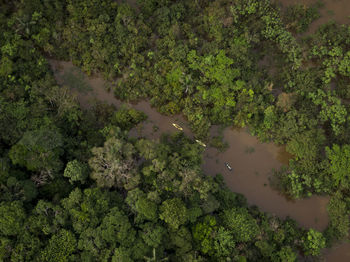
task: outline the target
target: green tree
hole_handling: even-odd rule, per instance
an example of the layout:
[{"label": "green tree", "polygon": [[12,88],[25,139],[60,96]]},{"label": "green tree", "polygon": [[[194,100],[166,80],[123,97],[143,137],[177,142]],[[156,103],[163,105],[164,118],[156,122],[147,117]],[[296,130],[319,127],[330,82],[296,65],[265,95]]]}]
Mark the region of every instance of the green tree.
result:
[{"label": "green tree", "polygon": [[19,235],[17,238],[16,244],[9,250],[7,250],[11,252],[11,256],[10,260],[14,262],[28,261],[32,261],[39,260],[38,256],[42,250],[45,244],[45,242],[37,236],[33,234],[29,233],[26,229],[26,231]]},{"label": "green tree", "polygon": [[327,206],[328,213],[330,221],[328,227],[326,231],[327,241],[330,241],[342,239],[348,236],[349,234],[350,223],[349,218],[349,212],[346,201],[343,199],[347,200],[341,192],[337,191],[331,198]]},{"label": "green tree", "polygon": [[96,180],[98,186],[110,188],[111,187],[125,187],[126,189],[130,189],[138,185],[140,177],[135,171],[133,156],[135,152],[133,145],[115,137],[111,137],[104,143],[104,147],[96,147],[92,149],[93,157],[89,160],[89,164],[92,169],[91,178]]},{"label": "green tree", "polygon": [[57,232],[65,226],[67,222],[67,213],[59,206],[47,201],[40,199],[35,207],[32,211],[32,215],[28,219],[28,223],[27,227],[31,233],[38,235],[43,234],[47,236],[53,234]]},{"label": "green tree", "polygon": [[144,221],[144,220],[155,221],[158,219],[158,211],[157,204],[151,200],[147,198],[147,196],[143,191],[138,188],[128,191],[128,193],[127,197],[125,201],[131,208],[131,209],[135,214],[135,221],[136,223],[140,223]]},{"label": "green tree", "polygon": [[188,216],[187,215],[187,209],[185,205],[181,199],[177,198],[172,198],[174,199],[170,199],[166,200],[161,204],[159,217],[166,222],[169,226],[171,228],[176,230],[181,225],[185,224],[187,220]]},{"label": "green tree", "polygon": [[319,232],[311,228],[304,237],[303,240],[303,248],[306,255],[311,255],[316,256],[320,254],[321,249],[325,247],[326,245],[326,240],[322,233]]},{"label": "green tree", "polygon": [[221,216],[223,223],[227,228],[231,230],[234,236],[234,240],[238,242],[247,242],[252,240],[256,237],[259,232],[259,228],[254,218],[248,213],[247,209],[243,208],[234,208],[227,210],[225,210]]},{"label": "green tree", "polygon": [[11,240],[5,237],[0,237],[0,259],[4,260],[9,258],[10,253],[9,251],[11,247]]},{"label": "green tree", "polygon": [[157,211],[157,206],[155,203],[148,199],[144,197],[140,197],[135,204],[135,207],[138,213],[142,215],[147,219],[152,221],[156,221],[158,216]]},{"label": "green tree", "polygon": [[133,262],[132,256],[131,253],[132,251],[133,250],[122,247],[119,247],[115,249],[114,254],[112,258],[112,262]]},{"label": "green tree", "polygon": [[274,255],[273,256],[273,261],[288,262],[292,262],[297,261],[297,254],[293,251],[291,247],[287,246],[283,247],[282,247],[280,251],[279,251]]},{"label": "green tree", "polygon": [[304,158],[310,161],[317,159],[319,157],[320,145],[322,145],[325,141],[325,137],[322,131],[320,130],[314,130],[310,131],[306,131],[302,133],[298,134],[295,135],[288,143],[286,148],[288,152],[292,154],[298,159]]},{"label": "green tree", "polygon": [[3,185],[2,189],[1,200],[20,200],[25,202],[29,202],[36,198],[38,194],[37,188],[31,179],[23,179],[27,176],[18,170],[12,170],[9,174],[5,175],[1,179],[6,180],[1,184]]},{"label": "green tree", "polygon": [[198,244],[202,253],[207,254],[212,254],[213,252],[214,247],[213,243],[215,232],[217,228],[217,224],[216,220],[214,216],[206,216],[203,220],[203,222],[198,222],[192,229],[193,238]]},{"label": "green tree", "polygon": [[219,257],[228,257],[235,252],[235,248],[236,244],[234,240],[234,238],[230,231],[225,229],[224,227],[219,227],[215,235],[213,248],[214,248],[216,256]]},{"label": "green tree", "polygon": [[25,219],[27,218],[25,211],[23,207],[22,202],[18,201],[14,201],[10,202],[4,202],[0,203],[0,231],[2,235],[7,236],[16,236],[16,235],[21,233],[23,229]]},{"label": "green tree", "polygon": [[98,259],[98,258],[102,259],[106,259],[110,258],[112,251],[112,250],[115,246],[114,243],[109,243],[112,245],[107,246],[107,244],[102,238],[100,230],[96,228],[88,228],[79,234],[78,246],[77,244],[77,246],[80,253],[81,260],[89,261],[93,261]]},{"label": "green tree", "polygon": [[349,174],[350,166],[350,145],[346,145],[340,146],[336,144],[333,144],[332,148],[326,147],[326,153],[328,158],[330,162],[330,169],[329,169],[337,186],[339,185],[346,188],[349,187],[349,178],[350,172]]},{"label": "green tree", "polygon": [[174,231],[174,229],[169,230],[170,247],[175,250],[175,257],[180,257],[189,252],[193,249],[193,242],[192,238],[191,233],[187,227],[185,226],[180,226],[179,228]]},{"label": "green tree", "polygon": [[47,176],[53,178],[53,173],[59,171],[62,166],[62,163],[59,157],[62,153],[62,149],[63,143],[61,134],[56,130],[44,129],[32,131],[27,131],[23,136],[19,142],[10,149],[9,155],[11,159],[14,164],[18,164],[25,167],[29,170],[34,171],[44,171]]},{"label": "green tree", "polygon": [[41,261],[55,261],[60,262],[73,260],[72,259],[71,255],[76,251],[77,242],[75,237],[73,233],[69,231],[63,229],[56,234],[52,236],[44,250],[41,252],[40,257]]},{"label": "green tree", "polygon": [[107,214],[111,207],[111,193],[104,191],[98,188],[89,188],[82,191],[78,188],[75,188],[69,195],[69,197],[62,200],[61,202],[63,207],[68,214],[71,222],[72,226],[76,233],[80,233],[89,228],[96,228],[100,224],[103,217]]},{"label": "green tree", "polygon": [[84,184],[88,176],[88,167],[86,164],[82,163],[75,159],[75,160],[68,162],[64,171],[64,173],[63,175],[68,178],[70,183],[73,183],[78,181]]},{"label": "green tree", "polygon": [[142,112],[134,109],[132,108],[122,107],[116,111],[114,114],[111,119],[111,124],[115,125],[121,128],[129,131],[132,127],[136,126],[139,123],[145,120],[146,120],[147,116]]},{"label": "green tree", "polygon": [[131,247],[135,238],[135,231],[128,218],[125,214],[116,207],[113,207],[104,217],[100,226],[99,227],[101,234],[102,239],[111,245],[116,242],[120,245],[127,247]]},{"label": "green tree", "polygon": [[151,247],[156,248],[161,245],[162,245],[164,238],[166,235],[166,229],[160,225],[158,224],[148,222],[148,223],[142,225],[142,230],[140,233],[140,235],[146,244]]}]

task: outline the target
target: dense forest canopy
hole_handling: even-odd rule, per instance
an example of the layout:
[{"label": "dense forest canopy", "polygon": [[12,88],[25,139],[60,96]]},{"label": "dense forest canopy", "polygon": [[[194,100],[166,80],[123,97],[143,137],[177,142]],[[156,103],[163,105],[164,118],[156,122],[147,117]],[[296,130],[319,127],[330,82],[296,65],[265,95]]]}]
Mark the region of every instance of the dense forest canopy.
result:
[{"label": "dense forest canopy", "polygon": [[[308,7],[295,5],[282,11],[268,0],[218,0],[214,1],[180,0],[140,0],[134,5],[107,0],[17,1],[0,0],[0,203],[0,260],[7,261],[294,261],[301,258],[312,259],[320,254],[321,249],[347,237],[349,232],[350,178],[350,106],[350,31],[348,26],[327,22],[314,35],[302,36],[312,21],[318,18],[317,6]],[[115,96],[126,101],[146,99],[163,114],[182,113],[188,120],[196,137],[206,142],[210,125],[246,127],[262,140],[284,145],[293,156],[288,166],[274,175],[281,193],[296,199],[318,194],[329,195],[329,225],[324,232],[301,228],[291,219],[282,220],[248,205],[243,196],[229,191],[220,175],[213,177],[205,176],[200,168],[202,147],[182,134],[164,135],[160,141],[127,137],[130,129],[146,119],[146,115],[131,108],[117,108],[97,101],[88,109],[82,108],[66,86],[58,86],[48,62],[48,58],[71,61],[89,75],[98,73],[111,82],[112,91]]]}]

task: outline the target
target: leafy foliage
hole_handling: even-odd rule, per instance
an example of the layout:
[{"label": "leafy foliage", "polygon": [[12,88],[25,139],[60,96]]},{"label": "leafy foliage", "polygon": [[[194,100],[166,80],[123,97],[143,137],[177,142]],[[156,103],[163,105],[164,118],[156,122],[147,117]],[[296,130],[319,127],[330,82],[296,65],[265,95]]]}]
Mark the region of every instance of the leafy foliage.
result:
[{"label": "leafy foliage", "polygon": [[330,162],[330,171],[333,176],[334,179],[336,184],[339,185],[339,184],[343,187],[348,187],[348,179],[350,167],[350,147],[349,145],[345,145],[341,147],[339,145],[335,144],[331,148],[327,147],[326,150],[327,155]]},{"label": "leafy foliage", "polygon": [[317,255],[319,254],[321,249],[325,247],[326,243],[324,236],[323,237],[322,233],[315,231],[314,229],[310,229],[304,239],[304,250],[306,254]]},{"label": "leafy foliage", "polygon": [[[349,136],[350,60],[349,27],[331,23],[324,25],[313,35],[301,41],[292,34],[303,32],[317,15],[315,8],[291,7],[282,15],[269,0],[163,1],[145,0],[133,5],[108,0],[26,1],[2,1],[0,15],[0,180],[0,260],[7,261],[225,261],[295,261],[300,250],[307,256],[317,256],[326,243],[346,237],[349,225]],[[229,191],[218,177],[205,177],[201,169],[201,156],[203,149],[182,134],[163,136],[159,142],[142,139],[127,139],[127,131],[147,118],[143,113],[128,107],[115,108],[98,102],[83,111],[67,87],[58,86],[46,57],[70,60],[89,75],[98,73],[112,82],[110,86],[115,96],[126,101],[146,98],[163,114],[184,113],[196,137],[204,141],[212,124],[245,126],[262,140],[284,144],[293,156],[288,167],[277,173],[278,187],[292,198],[300,198],[314,194],[332,194],[329,206],[330,224],[324,235],[313,229],[300,229],[289,219],[284,221],[247,206],[244,197]],[[214,144],[224,147],[217,139]]]}]

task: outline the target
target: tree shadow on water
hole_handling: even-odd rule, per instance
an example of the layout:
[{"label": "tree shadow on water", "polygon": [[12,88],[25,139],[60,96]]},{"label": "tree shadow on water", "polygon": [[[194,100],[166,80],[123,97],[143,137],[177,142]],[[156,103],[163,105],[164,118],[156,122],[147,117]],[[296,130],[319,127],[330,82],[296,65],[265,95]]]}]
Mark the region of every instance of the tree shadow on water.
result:
[{"label": "tree shadow on water", "polygon": [[89,83],[87,82],[85,74],[78,68],[72,68],[64,71],[62,75],[63,84],[67,86],[72,89],[76,89],[78,92],[85,93],[85,94],[93,90]]}]

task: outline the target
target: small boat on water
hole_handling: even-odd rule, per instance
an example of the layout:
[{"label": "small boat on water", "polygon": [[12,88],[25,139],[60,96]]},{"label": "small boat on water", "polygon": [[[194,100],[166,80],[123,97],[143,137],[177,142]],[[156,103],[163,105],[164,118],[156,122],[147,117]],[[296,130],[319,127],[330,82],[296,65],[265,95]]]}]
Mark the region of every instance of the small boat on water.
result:
[{"label": "small boat on water", "polygon": [[199,140],[196,139],[195,141],[199,144],[204,147],[206,147],[206,144],[205,144]]},{"label": "small boat on water", "polygon": [[182,132],[183,128],[182,127],[175,123],[172,123],[173,126],[179,130],[181,130]]},{"label": "small boat on water", "polygon": [[229,171],[232,171],[232,167],[226,162],[224,163],[226,167],[227,167]]}]

